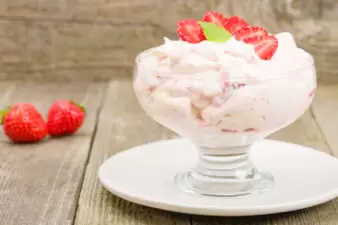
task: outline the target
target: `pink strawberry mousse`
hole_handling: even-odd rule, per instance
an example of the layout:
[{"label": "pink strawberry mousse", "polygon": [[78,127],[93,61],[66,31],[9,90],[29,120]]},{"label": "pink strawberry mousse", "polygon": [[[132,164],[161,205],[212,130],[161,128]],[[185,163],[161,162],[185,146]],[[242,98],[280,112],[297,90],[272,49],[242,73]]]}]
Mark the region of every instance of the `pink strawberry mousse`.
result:
[{"label": "pink strawberry mousse", "polygon": [[194,44],[182,41],[172,41],[165,38],[164,44],[141,53],[137,59],[137,65],[134,83],[134,89],[137,97],[143,109],[159,123],[186,137],[191,139],[201,145],[205,143],[213,143],[214,147],[228,145],[236,146],[250,143],[258,137],[271,133],[291,123],[304,113],[311,103],[316,86],[316,82],[312,56],[305,51],[297,47],[291,34],[286,32],[275,35],[278,40],[279,46],[273,57],[269,61],[262,60],[258,57],[253,46],[233,38],[223,44],[207,41]]}]

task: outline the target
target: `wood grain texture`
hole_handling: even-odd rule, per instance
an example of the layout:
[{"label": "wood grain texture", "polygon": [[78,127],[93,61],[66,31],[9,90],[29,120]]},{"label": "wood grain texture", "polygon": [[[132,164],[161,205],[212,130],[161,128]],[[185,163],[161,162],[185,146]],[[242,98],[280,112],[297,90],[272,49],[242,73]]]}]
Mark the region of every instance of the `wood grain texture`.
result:
[{"label": "wood grain texture", "polygon": [[325,136],[326,140],[328,144],[331,148],[334,156],[338,157],[338,85],[330,85],[328,86],[319,86],[316,92],[316,95],[313,104],[312,111],[320,127],[322,132]]},{"label": "wood grain texture", "polygon": [[338,82],[337,64],[335,60],[338,56],[338,2],[334,0],[218,0],[81,0],[68,1],[64,0],[1,0],[0,5],[0,61],[1,69],[0,78],[7,79],[64,79],[68,80],[81,79],[106,80],[118,76],[131,76],[133,61],[137,53],[144,49],[163,43],[162,37],[176,38],[175,30],[177,21],[186,18],[201,18],[206,11],[211,10],[219,11],[227,15],[241,15],[252,24],[263,26],[273,33],[287,30],[293,34],[299,46],[305,49],[314,55],[319,76],[319,82]]},{"label": "wood grain texture", "polygon": [[[185,215],[167,212],[137,205],[126,201],[114,196],[104,189],[99,182],[97,176],[97,171],[100,165],[104,160],[117,153],[133,146],[160,139],[166,139],[176,135],[158,125],[144,114],[137,103],[131,88],[131,81],[126,80],[124,81],[115,81],[111,83],[101,114],[96,137],[93,147],[86,173],[80,197],[75,223],[77,225],[125,224],[169,224],[220,225],[298,225],[336,225],[338,220],[338,216],[337,200],[312,208],[294,212],[266,216],[234,218],[230,217],[210,217]],[[300,119],[288,127],[269,137],[268,138],[287,141],[312,147],[330,153],[330,149],[317,126],[316,122],[308,110]],[[119,101],[122,97],[124,101]]]},{"label": "wood grain texture", "polygon": [[2,134],[0,140],[0,224],[13,225],[40,225],[71,224],[73,220],[79,192],[90,147],[93,132],[95,127],[97,114],[100,107],[101,100],[105,86],[100,84],[76,83],[29,83],[17,82],[10,87],[0,100],[2,106],[8,105],[17,102],[23,101],[32,103],[46,115],[47,110],[51,103],[56,99],[72,99],[85,105],[87,109],[87,118],[85,123],[77,135],[71,137],[56,139],[47,139],[42,142],[36,144],[22,145],[13,145]]},{"label": "wood grain texture", "polygon": [[166,130],[155,123],[143,113],[137,103],[132,90],[131,81],[115,81],[110,84],[109,88],[99,120],[96,136],[87,168],[81,193],[75,223],[77,225],[129,224],[143,224],[162,225],[166,224],[189,225],[189,219],[188,215],[175,214],[159,210],[141,206],[131,203],[114,196],[104,189],[97,178],[97,171],[102,162],[109,157],[125,149],[148,142],[167,138],[168,134]]},{"label": "wood grain texture", "polygon": [[37,22],[27,23],[23,21],[7,22],[9,21],[0,21],[0,67],[2,68],[0,72],[0,78],[8,80],[19,79],[29,80],[33,79],[52,80],[47,77],[58,80],[103,80],[119,76],[132,76],[131,71],[136,54],[143,50],[144,46],[148,46],[162,41],[162,36],[157,33],[155,29],[149,26],[113,26],[108,24],[99,26],[95,25],[51,22]]}]

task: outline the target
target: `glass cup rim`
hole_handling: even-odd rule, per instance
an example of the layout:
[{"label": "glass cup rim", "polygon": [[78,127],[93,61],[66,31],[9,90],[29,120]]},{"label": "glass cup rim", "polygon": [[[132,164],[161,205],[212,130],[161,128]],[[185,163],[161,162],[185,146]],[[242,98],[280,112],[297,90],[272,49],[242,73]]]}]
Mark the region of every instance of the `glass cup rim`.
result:
[{"label": "glass cup rim", "polygon": [[[309,59],[311,59],[303,62],[306,62],[301,65],[302,66],[295,67],[291,69],[286,68],[285,70],[271,71],[268,72],[270,73],[274,73],[275,75],[271,77],[266,77],[258,79],[258,81],[262,82],[263,81],[267,81],[278,80],[289,76],[294,74],[295,73],[304,71],[309,69],[313,70],[313,75],[317,74],[316,73],[315,69],[315,65],[313,56],[309,54]],[[187,79],[198,80],[199,78],[203,78],[203,74],[202,76],[182,75],[161,75],[161,78],[168,79]],[[136,56],[135,61],[136,66],[140,64],[140,62],[149,52],[158,47],[152,47],[141,52]],[[242,78],[230,79],[234,82],[240,82],[247,81],[247,78]]]}]

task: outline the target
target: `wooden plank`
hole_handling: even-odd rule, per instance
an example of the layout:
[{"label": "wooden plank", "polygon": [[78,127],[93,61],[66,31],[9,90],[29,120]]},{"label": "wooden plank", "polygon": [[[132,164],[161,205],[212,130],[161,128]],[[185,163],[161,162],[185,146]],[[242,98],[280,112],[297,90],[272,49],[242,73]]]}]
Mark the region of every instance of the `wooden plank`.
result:
[{"label": "wooden plank", "polygon": [[87,79],[92,80],[98,79],[104,80],[113,77],[124,75],[131,76],[131,68],[133,67],[135,58],[138,53],[145,49],[163,42],[162,35],[160,35],[150,26],[137,26],[131,25],[119,26],[115,26],[108,24],[102,24],[98,27],[91,24],[82,24],[59,22],[52,21],[48,22],[37,21],[28,23],[24,21],[0,21],[0,68],[1,66],[0,78],[5,79],[23,79],[27,80],[38,79],[45,79],[68,80],[74,79],[79,80]]},{"label": "wooden plank", "polygon": [[[157,22],[154,24],[161,24],[166,27],[168,23],[174,23],[183,17],[200,18],[206,10],[214,10],[222,12],[228,15],[232,13],[247,13],[249,17],[258,16],[266,17],[274,15],[263,15],[258,13],[263,12],[268,12],[275,7],[277,16],[283,16],[279,12],[286,13],[282,19],[321,18],[327,20],[334,20],[337,12],[337,3],[333,0],[294,0],[290,1],[286,0],[282,0],[274,2],[259,0],[259,4],[264,4],[264,9],[248,0],[237,1],[235,0],[217,0],[213,1],[199,0],[174,0],[169,2],[164,0],[145,0],[141,1],[135,0],[80,0],[74,1],[56,0],[51,2],[50,0],[18,0],[14,1],[4,0],[0,4],[0,13],[2,19],[15,20],[25,19],[30,20],[50,20],[80,22],[100,22],[111,21],[115,23],[138,23]],[[262,21],[272,23],[275,21]],[[170,15],[173,16],[170,22]],[[257,17],[256,21],[261,18]]]},{"label": "wooden plank", "polygon": [[3,136],[1,136],[0,143],[0,156],[1,160],[0,169],[0,218],[1,224],[12,225],[42,225],[69,224],[73,221],[77,200],[90,147],[93,132],[95,127],[97,114],[99,110],[104,89],[104,85],[99,84],[77,83],[22,83],[18,82],[8,98],[1,100],[1,105],[6,105],[21,101],[30,102],[34,104],[46,115],[47,110],[51,103],[56,99],[69,98],[82,103],[86,106],[88,115],[84,125],[76,136],[58,139],[47,139],[42,143],[26,145],[16,145],[12,144]]},{"label": "wooden plank", "polygon": [[326,86],[319,86],[316,93],[313,104],[312,111],[320,127],[322,132],[325,136],[326,140],[332,151],[333,155],[338,156],[338,140],[337,136],[338,130],[338,85],[330,85]]},{"label": "wooden plank", "polygon": [[104,189],[97,178],[97,171],[102,162],[109,157],[130,147],[156,140],[167,138],[167,131],[158,125],[145,115],[137,103],[132,90],[131,80],[111,82],[109,89],[100,117],[96,136],[87,168],[82,189],[80,196],[78,209],[75,222],[76,225],[126,224],[169,224],[186,225],[190,224],[188,216],[186,215],[175,214],[159,210],[141,206],[131,203],[114,196]]},{"label": "wooden plank", "polygon": [[49,19],[63,21],[72,19],[72,20],[85,22],[96,21],[106,21],[108,20],[118,22],[124,21],[125,22],[143,22],[142,19],[148,18],[156,13],[154,9],[158,9],[161,2],[154,0],[145,0],[141,1],[135,0],[97,0],[93,1],[87,0],[79,0],[73,1],[57,0],[53,1],[47,0],[18,0],[16,1],[4,0],[0,2],[0,14],[5,18],[12,19],[25,17],[28,19],[42,20]]},{"label": "wooden plank", "polygon": [[6,49],[0,56],[3,65],[0,78],[29,78],[53,77],[49,79],[80,79],[84,77],[90,79],[107,79],[118,74],[130,77],[134,57],[139,51],[162,43],[162,37],[177,38],[175,31],[177,21],[186,18],[201,18],[207,9],[221,12],[228,16],[233,15],[240,15],[252,24],[265,27],[272,33],[287,31],[292,33],[300,46],[315,56],[318,74],[319,82],[338,82],[337,67],[338,47],[338,24],[336,17],[338,10],[338,3],[334,0],[284,0],[274,1],[258,0],[254,1],[250,0],[170,0],[79,0],[75,1],[57,0],[1,0],[0,5],[0,37],[0,49]]}]

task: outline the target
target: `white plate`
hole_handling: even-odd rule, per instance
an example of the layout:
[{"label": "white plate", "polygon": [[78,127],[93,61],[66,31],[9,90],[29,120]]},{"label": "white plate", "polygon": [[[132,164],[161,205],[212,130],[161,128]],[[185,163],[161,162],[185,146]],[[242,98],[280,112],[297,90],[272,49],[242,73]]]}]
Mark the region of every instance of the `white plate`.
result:
[{"label": "white plate", "polygon": [[320,152],[310,148],[278,141],[264,140],[254,145],[252,152],[252,158],[259,170],[271,172],[276,180],[272,190],[260,194],[237,197],[211,197],[185,194],[181,192],[174,184],[174,176],[179,172],[187,171],[193,167],[197,160],[197,151],[189,141],[182,139],[175,139],[156,142],[133,148],[115,155],[102,164],[99,170],[99,177],[103,185],[112,193],[122,198],[135,203],[151,207],[172,211],[192,214],[222,216],[241,216],[269,214],[296,210],[313,206],[332,200],[338,196],[338,160],[325,153]]}]

